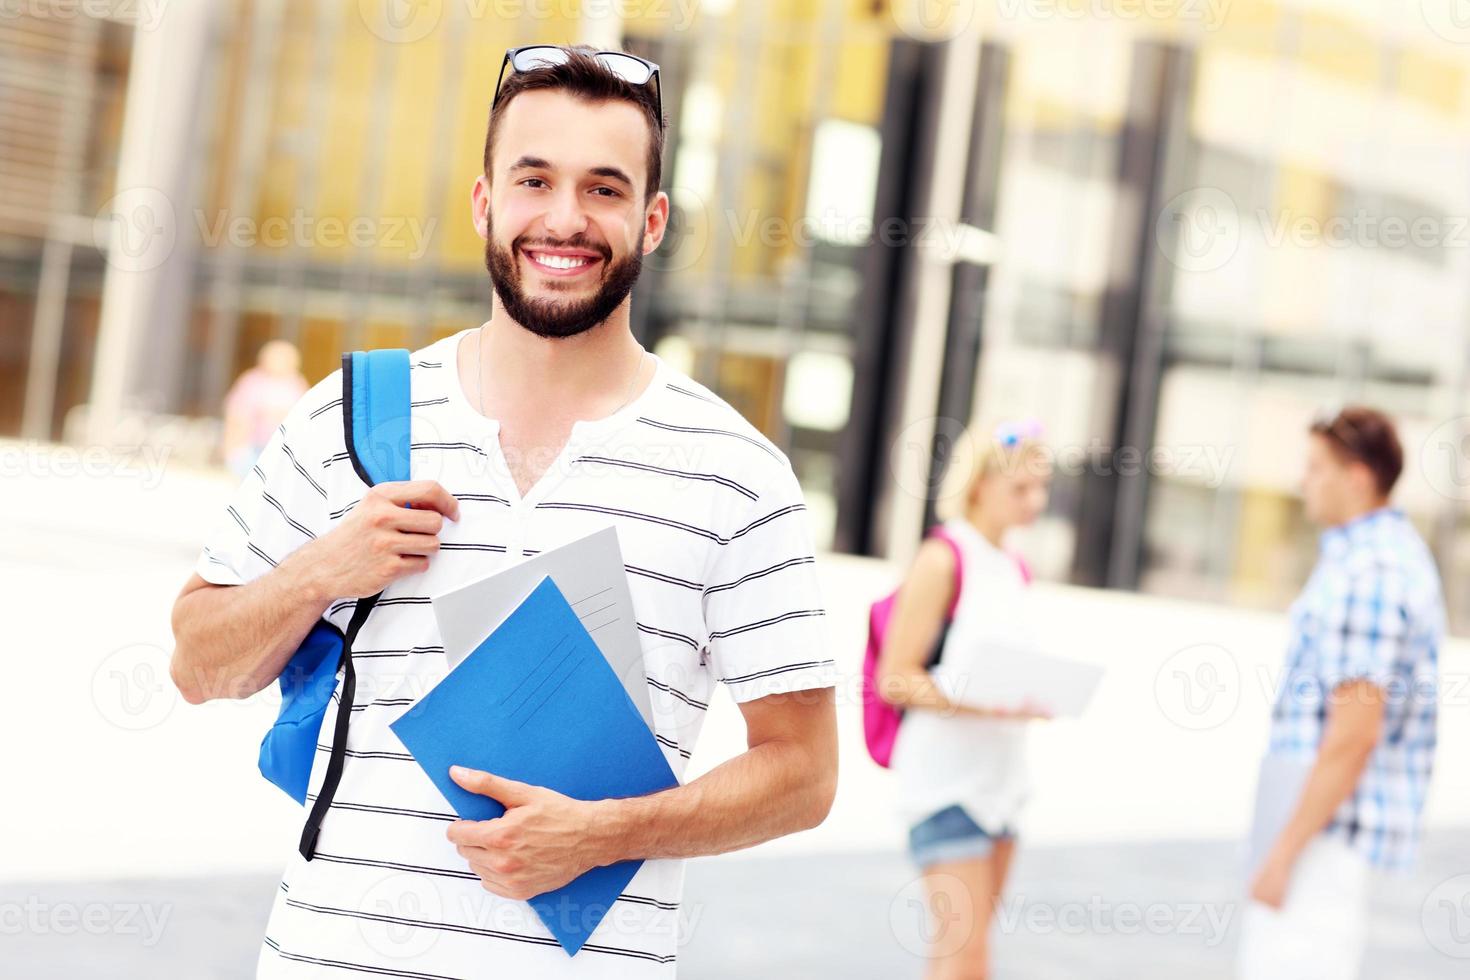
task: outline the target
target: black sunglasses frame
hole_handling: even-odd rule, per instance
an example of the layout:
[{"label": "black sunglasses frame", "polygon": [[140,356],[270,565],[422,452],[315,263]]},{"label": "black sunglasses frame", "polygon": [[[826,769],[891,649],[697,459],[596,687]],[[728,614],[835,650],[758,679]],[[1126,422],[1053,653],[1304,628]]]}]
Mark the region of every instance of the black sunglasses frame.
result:
[{"label": "black sunglasses frame", "polygon": [[[646,82],[629,84],[653,84],[656,101],[657,120],[661,131],[665,124],[662,109],[660,71],[660,65],[641,57],[623,51],[609,50],[588,53],[593,57],[599,59],[604,55],[611,55],[631,59],[642,64],[650,69],[650,77]],[[558,45],[544,44],[534,44],[510,48],[506,50],[498,76],[491,104],[492,110],[498,101],[507,66],[514,68],[515,56],[524,51],[541,48],[558,48]]]}]

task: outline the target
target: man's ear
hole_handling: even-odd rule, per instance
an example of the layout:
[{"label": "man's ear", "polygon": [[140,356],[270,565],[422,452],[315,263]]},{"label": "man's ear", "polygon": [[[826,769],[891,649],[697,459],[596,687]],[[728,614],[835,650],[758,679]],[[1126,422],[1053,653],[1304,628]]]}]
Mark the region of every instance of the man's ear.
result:
[{"label": "man's ear", "polygon": [[488,179],[482,174],[477,176],[472,185],[471,194],[471,216],[472,224],[480,238],[485,241],[488,237],[488,214],[490,199],[490,189]]},{"label": "man's ear", "polygon": [[646,209],[643,233],[642,252],[646,255],[656,250],[663,238],[666,231],[670,209],[670,201],[668,195],[660,190]]}]

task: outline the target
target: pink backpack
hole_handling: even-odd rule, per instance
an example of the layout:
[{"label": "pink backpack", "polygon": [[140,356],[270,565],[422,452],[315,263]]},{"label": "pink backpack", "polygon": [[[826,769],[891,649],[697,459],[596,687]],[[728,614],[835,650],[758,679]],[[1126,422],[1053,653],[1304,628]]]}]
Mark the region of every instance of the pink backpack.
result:
[{"label": "pink backpack", "polygon": [[[877,672],[879,658],[899,589],[895,590],[870,605],[868,638],[863,667],[863,715],[866,746],[872,759],[881,767],[889,767],[903,711],[883,699],[878,693]],[[954,552],[956,560],[955,591],[946,614],[945,623],[925,669],[931,669],[937,664],[963,588],[964,570],[962,550],[958,542],[939,524],[930,529],[929,534],[946,542]],[[1016,556],[1023,580],[1029,583],[1031,579],[1030,569],[1023,560]]]}]

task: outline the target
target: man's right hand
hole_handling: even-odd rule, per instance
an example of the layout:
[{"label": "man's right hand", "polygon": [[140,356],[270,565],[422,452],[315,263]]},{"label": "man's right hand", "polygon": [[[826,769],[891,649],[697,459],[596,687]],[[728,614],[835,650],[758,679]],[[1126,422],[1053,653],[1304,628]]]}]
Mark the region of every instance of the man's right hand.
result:
[{"label": "man's right hand", "polygon": [[459,520],[459,502],[436,481],[385,482],[368,488],[360,501],[332,531],[299,549],[314,571],[320,594],[335,598],[356,598],[374,595],[399,578],[427,570],[431,556],[437,553],[444,519]]}]

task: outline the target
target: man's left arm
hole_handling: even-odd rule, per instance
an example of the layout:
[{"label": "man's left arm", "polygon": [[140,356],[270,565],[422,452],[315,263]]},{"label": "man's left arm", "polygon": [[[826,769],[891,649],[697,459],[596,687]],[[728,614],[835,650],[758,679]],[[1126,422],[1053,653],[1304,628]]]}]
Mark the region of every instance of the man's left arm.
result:
[{"label": "man's left arm", "polygon": [[452,776],[465,789],[492,797],[508,807],[504,817],[487,821],[455,821],[447,834],[489,891],[507,898],[526,899],[561,886],[591,868],[630,859],[683,858],[733,851],[818,825],[826,816],[834,799],[837,777],[837,741],[833,689],[825,688],[772,695],[740,704],[748,728],[748,749],[690,783],[643,797],[594,801],[575,800],[553,791],[473,770],[451,769]]},{"label": "man's left arm", "polygon": [[1281,908],[1295,863],[1309,842],[1325,828],[1338,808],[1352,795],[1381,736],[1384,713],[1383,688],[1369,679],[1356,679],[1339,684],[1332,692],[1328,717],[1319,750],[1294,811],[1254,877],[1250,897],[1273,908]]}]

